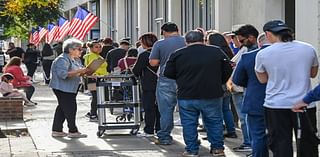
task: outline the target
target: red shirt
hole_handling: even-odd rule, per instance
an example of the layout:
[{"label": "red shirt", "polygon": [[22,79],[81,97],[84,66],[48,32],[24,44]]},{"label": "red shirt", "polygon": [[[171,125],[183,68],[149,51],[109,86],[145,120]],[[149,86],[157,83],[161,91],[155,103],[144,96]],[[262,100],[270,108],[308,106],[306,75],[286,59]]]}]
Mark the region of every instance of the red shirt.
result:
[{"label": "red shirt", "polygon": [[28,76],[24,75],[24,74],[20,66],[15,65],[11,65],[13,66],[10,66],[5,69],[4,70],[5,73],[9,73],[13,75],[14,77],[14,79],[12,83],[14,87],[14,88],[21,87],[26,87],[31,86],[30,78]]}]

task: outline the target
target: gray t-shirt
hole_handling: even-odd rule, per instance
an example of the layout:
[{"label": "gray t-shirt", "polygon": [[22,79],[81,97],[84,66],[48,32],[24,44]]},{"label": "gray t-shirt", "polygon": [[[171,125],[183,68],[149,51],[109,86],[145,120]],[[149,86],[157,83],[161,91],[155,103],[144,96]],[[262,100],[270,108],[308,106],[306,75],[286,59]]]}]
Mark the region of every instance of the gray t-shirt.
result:
[{"label": "gray t-shirt", "polygon": [[298,41],[291,42],[282,42],[276,43],[262,50],[257,54],[256,59],[255,70],[260,73],[267,72],[268,76],[268,80],[266,90],[266,94],[264,106],[268,108],[279,109],[291,109],[293,105],[303,98],[307,92],[311,89],[311,85],[310,76],[311,68],[318,65],[318,61],[315,49],[310,45],[306,43]]},{"label": "gray t-shirt", "polygon": [[171,54],[175,52],[176,50],[185,46],[186,46],[186,44],[184,38],[185,37],[180,36],[176,35],[178,36],[171,36],[167,38],[157,41],[154,45],[151,52],[149,59],[156,59],[160,60],[160,72],[159,77],[164,77],[163,73],[165,68],[165,65]]}]

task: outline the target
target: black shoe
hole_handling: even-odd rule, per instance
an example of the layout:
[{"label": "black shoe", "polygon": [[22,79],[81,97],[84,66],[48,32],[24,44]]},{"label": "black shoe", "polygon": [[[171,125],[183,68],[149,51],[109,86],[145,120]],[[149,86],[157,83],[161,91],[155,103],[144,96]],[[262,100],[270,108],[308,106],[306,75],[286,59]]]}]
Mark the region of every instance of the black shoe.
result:
[{"label": "black shoe", "polygon": [[251,152],[252,150],[251,146],[247,146],[247,145],[242,144],[238,147],[233,148],[234,151],[237,152]]},{"label": "black shoe", "polygon": [[97,122],[98,120],[98,116],[96,115],[91,115],[90,118],[90,120],[88,121],[93,122]]},{"label": "black shoe", "polygon": [[228,138],[237,138],[237,134],[235,133],[228,133],[223,135],[225,136],[223,137]]}]

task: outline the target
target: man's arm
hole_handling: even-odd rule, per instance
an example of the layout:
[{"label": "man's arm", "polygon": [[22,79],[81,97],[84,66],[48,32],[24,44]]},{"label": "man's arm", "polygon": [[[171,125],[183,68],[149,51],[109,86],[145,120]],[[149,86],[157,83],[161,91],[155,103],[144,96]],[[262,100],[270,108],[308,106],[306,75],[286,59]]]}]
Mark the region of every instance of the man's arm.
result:
[{"label": "man's arm", "polygon": [[319,66],[313,66],[311,69],[310,76],[311,78],[315,78],[317,75]]},{"label": "man's arm", "polygon": [[150,65],[154,67],[159,66],[160,62],[160,60],[158,59],[150,59],[149,61]]},{"label": "man's arm", "polygon": [[267,83],[268,79],[268,75],[267,72],[256,72],[258,71],[255,72],[258,79],[260,83],[264,84]]}]

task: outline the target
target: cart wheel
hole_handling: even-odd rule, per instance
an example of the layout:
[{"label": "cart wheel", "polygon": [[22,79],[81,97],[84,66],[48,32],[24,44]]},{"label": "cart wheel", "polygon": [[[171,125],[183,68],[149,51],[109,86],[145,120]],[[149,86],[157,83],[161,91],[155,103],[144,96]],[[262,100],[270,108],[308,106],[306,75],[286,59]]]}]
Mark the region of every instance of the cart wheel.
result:
[{"label": "cart wheel", "polygon": [[116,122],[125,122],[126,120],[126,119],[125,115],[121,115],[116,117]]},{"label": "cart wheel", "polygon": [[130,132],[131,135],[137,135],[137,134],[139,130],[139,128],[135,129],[132,129]]},{"label": "cart wheel", "polygon": [[97,131],[97,136],[100,137],[104,134],[105,130],[101,130]]}]

